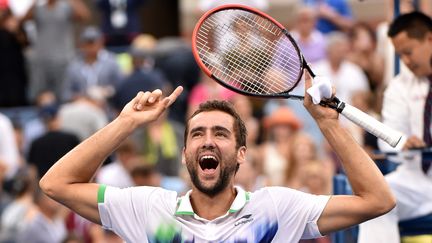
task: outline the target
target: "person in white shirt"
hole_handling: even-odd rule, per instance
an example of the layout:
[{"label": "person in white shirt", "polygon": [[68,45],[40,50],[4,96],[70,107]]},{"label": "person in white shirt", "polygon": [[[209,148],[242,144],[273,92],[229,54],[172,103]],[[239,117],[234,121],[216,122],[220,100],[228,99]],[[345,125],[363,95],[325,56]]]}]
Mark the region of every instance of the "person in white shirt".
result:
[{"label": "person in white shirt", "polygon": [[[39,183],[46,194],[64,204],[84,217],[113,231],[128,242],[297,242],[302,238],[315,238],[336,230],[348,227],[385,213],[394,208],[395,200],[382,175],[374,163],[338,122],[338,113],[332,109],[313,104],[311,97],[306,94],[305,106],[317,122],[327,140],[340,156],[353,187],[354,195],[338,196],[320,196],[308,194],[282,187],[267,187],[251,193],[234,186],[234,177],[237,170],[246,160],[246,139],[247,133],[245,125],[230,103],[223,101],[209,101],[202,104],[186,123],[182,161],[187,167],[192,183],[192,190],[182,197],[175,192],[156,187],[136,187],[121,189],[89,182],[105,158],[138,127],[156,120],[176,99],[182,93],[182,87],[177,87],[169,96],[164,98],[160,90],[141,92],[125,106],[119,116],[112,122],[72,150],[56,163],[44,176]],[[307,75],[306,88],[311,87],[311,77]]]},{"label": "person in white shirt", "polygon": [[6,179],[10,179],[13,177],[20,166],[19,161],[19,154],[14,134],[13,126],[9,118],[4,115],[0,113],[0,170],[1,180]]},{"label": "person in white shirt", "polygon": [[[388,34],[394,45],[396,52],[409,70],[404,70],[389,83],[384,95],[382,114],[383,122],[389,126],[404,133],[405,137],[394,150],[397,151],[428,147],[432,146],[430,127],[431,103],[427,104],[428,94],[431,94],[432,70],[431,64],[432,56],[432,18],[418,11],[398,16],[389,27]],[[360,225],[359,243],[400,242],[400,238],[398,226],[398,221],[411,219],[427,215],[432,213],[432,174],[430,167],[430,162],[423,161],[419,152],[401,152],[401,163],[395,171],[387,175],[386,179],[395,195],[397,200],[397,207],[388,214]],[[386,151],[391,149],[379,140],[380,149]],[[427,113],[429,113],[429,122],[425,121]]]},{"label": "person in white shirt", "polygon": [[359,66],[349,61],[348,56],[350,48],[350,43],[347,35],[341,32],[334,32],[327,35],[327,42],[326,51],[327,55],[326,59],[319,62],[312,66],[313,71],[318,75],[326,77],[330,79],[337,90],[338,98],[342,101],[350,103],[354,93],[358,91],[369,91],[369,86],[368,81],[366,76]]},{"label": "person in white shirt", "polygon": [[121,143],[115,151],[115,157],[116,159],[112,162],[101,167],[96,176],[96,183],[103,184],[120,188],[124,188],[134,186],[134,182],[132,177],[131,172],[138,163],[138,155],[136,146],[131,139],[126,139]]}]

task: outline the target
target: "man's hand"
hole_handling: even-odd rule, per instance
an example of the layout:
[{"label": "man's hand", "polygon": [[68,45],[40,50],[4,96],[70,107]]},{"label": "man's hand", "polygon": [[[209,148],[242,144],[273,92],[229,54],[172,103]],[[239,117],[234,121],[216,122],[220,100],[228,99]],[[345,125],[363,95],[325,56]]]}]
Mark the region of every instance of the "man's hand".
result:
[{"label": "man's hand", "polygon": [[178,86],[168,97],[163,97],[161,90],[157,89],[152,92],[149,91],[145,92],[139,92],[135,98],[126,105],[120,113],[119,118],[131,119],[133,123],[135,128],[155,120],[160,116],[162,112],[166,110],[177,98],[183,90],[182,86]]},{"label": "man's hand", "polygon": [[[304,105],[311,115],[317,122],[329,119],[337,120],[338,118],[338,112],[333,109],[319,105],[314,105],[312,101],[312,98],[306,91],[308,89],[312,86],[312,79],[308,72],[304,70],[305,81],[305,92]],[[332,97],[333,97],[335,93],[335,91],[333,88]]]},{"label": "man's hand", "polygon": [[407,150],[417,148],[427,147],[426,146],[425,142],[416,136],[412,136],[408,138],[403,147],[402,150]]}]

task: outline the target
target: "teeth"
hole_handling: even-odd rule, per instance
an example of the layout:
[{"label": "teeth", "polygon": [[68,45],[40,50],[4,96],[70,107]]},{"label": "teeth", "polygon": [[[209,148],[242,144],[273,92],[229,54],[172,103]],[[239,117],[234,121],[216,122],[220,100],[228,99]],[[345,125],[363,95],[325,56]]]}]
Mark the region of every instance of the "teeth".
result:
[{"label": "teeth", "polygon": [[216,157],[211,155],[206,155],[202,157],[201,156],[201,161],[205,159],[211,159],[216,160]]}]

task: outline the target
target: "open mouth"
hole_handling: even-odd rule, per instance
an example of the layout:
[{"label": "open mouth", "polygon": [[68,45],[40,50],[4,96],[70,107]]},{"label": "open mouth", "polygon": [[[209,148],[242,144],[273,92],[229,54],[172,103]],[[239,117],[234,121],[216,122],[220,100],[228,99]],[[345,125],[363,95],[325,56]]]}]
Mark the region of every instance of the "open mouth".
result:
[{"label": "open mouth", "polygon": [[212,155],[205,155],[201,157],[199,161],[199,164],[201,168],[204,172],[211,172],[215,170],[218,166],[219,163],[216,157]]}]

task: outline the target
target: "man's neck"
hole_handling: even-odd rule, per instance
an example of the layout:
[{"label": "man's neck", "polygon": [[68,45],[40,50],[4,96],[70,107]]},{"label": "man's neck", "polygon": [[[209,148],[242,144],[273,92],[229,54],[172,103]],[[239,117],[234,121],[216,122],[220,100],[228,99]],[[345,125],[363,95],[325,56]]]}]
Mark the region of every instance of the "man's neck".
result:
[{"label": "man's neck", "polygon": [[212,220],[216,218],[226,214],[230,208],[236,196],[237,192],[235,188],[231,185],[221,192],[215,196],[211,197],[199,191],[199,190],[194,187],[190,195],[191,203],[195,213],[201,217],[208,220]]}]

